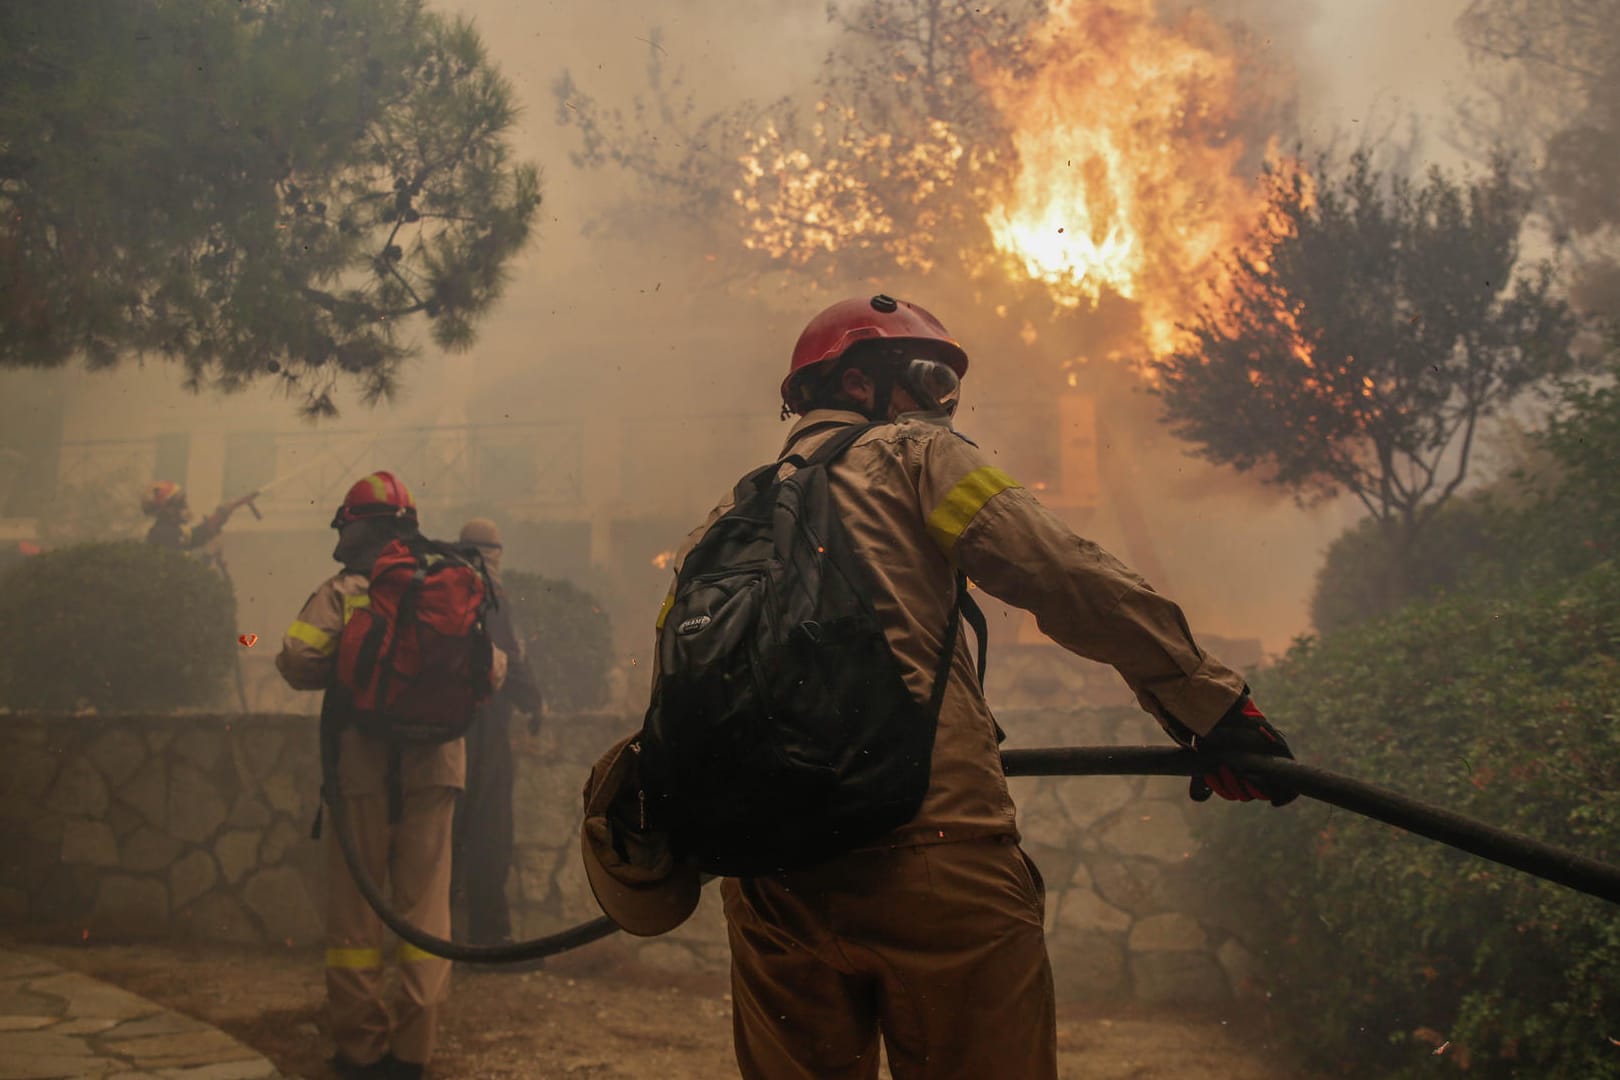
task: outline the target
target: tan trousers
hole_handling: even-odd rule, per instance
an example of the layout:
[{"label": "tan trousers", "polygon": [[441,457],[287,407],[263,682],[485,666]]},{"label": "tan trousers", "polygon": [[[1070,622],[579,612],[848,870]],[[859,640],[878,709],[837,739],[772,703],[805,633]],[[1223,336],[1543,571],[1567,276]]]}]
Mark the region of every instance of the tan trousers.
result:
[{"label": "tan trousers", "polygon": [[739,1069],[745,1080],[872,1080],[877,1077],[880,1034],[894,1080],[1056,1080],[1055,993],[1043,935],[1044,889],[1037,870],[1008,837],[853,853],[811,870],[768,878],[727,879],[722,888],[731,944],[734,1036]]},{"label": "tan trousers", "polygon": [[[425,1064],[433,1051],[440,1008],[448,993],[451,963],[401,942],[396,952],[400,982],[393,1002],[385,1001],[382,992],[384,927],[353,882],[333,828],[329,824],[326,983],[333,1032],[338,1052],[350,1062],[366,1066],[390,1051],[401,1061]],[[430,935],[450,936],[451,839],[456,790],[445,785],[405,791],[400,822],[391,828],[387,819],[387,799],[382,795],[344,796],[344,806],[368,871],[403,918]]]}]

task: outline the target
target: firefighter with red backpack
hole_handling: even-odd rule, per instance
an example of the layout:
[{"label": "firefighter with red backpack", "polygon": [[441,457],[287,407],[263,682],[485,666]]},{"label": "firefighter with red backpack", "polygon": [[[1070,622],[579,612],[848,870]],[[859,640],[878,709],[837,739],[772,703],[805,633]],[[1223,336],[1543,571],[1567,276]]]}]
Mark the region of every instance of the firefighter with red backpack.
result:
[{"label": "firefighter with red backpack", "polygon": [[[450,933],[451,838],[455,801],[465,777],[463,734],[477,705],[504,680],[506,657],[491,644],[483,623],[494,594],[479,558],[421,537],[413,497],[397,476],[382,470],[353,484],[331,522],[340,535],[332,556],[343,568],[314,592],[286,632],[276,666],[294,689],[323,690],[322,739],[337,759],[324,798],[338,798],[371,880],[386,884],[393,908],[418,929],[442,937]],[[396,952],[399,980],[394,1002],[382,994],[384,928],[353,880],[336,836],[328,836],[326,985],[336,1054],[332,1063],[343,1077],[420,1078],[434,1048],[440,1009],[447,996],[451,964],[402,942]]]}]

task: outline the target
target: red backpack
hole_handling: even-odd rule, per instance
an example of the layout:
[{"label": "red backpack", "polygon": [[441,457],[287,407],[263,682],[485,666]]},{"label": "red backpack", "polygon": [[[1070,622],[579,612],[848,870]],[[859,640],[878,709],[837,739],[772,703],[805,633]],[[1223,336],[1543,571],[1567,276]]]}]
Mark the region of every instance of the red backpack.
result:
[{"label": "red backpack", "polygon": [[408,743],[439,743],[461,737],[473,721],[476,707],[491,694],[492,643],[485,623],[496,594],[478,553],[417,537],[389,542],[371,567],[368,604],[356,606],[342,631],[337,650],[337,682],[348,691],[360,730],[376,737]]}]

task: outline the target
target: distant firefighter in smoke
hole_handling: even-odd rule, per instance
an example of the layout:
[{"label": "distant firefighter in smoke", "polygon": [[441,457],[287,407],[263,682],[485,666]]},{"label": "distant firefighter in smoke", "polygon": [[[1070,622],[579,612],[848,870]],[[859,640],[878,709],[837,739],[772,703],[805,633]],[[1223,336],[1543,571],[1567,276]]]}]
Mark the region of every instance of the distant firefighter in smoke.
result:
[{"label": "distant firefighter in smoke", "polygon": [[233,513],[244,506],[250,506],[256,493],[223,503],[194,526],[188,526],[190,514],[185,491],[179,483],[165,480],[152,483],[143,493],[141,507],[144,513],[155,519],[146,536],[147,543],[182,551],[202,548],[218,536]]}]

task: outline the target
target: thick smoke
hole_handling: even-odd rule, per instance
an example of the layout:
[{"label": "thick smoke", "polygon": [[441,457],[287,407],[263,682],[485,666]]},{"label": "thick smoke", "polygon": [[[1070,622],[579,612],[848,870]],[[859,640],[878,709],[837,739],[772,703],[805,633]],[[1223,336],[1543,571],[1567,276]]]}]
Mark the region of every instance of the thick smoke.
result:
[{"label": "thick smoke", "polygon": [[[634,230],[614,229],[610,215],[639,189],[610,170],[577,171],[569,161],[575,133],[557,125],[552,86],[565,68],[597,100],[629,108],[655,60],[666,77],[680,70],[700,109],[719,109],[745,98],[761,101],[809,87],[837,36],[820,4],[773,2],[512,5],[491,0],[445,0],[440,6],[471,16],[523,107],[514,150],[542,166],[545,198],[535,240],[468,356],[427,355],[406,371],[401,399],[374,412],[350,400],[337,427],[397,430],[431,425],[537,423],[576,424],[616,447],[618,492],[593,560],[627,559],[618,538],[666,535],[669,548],[740,473],[776,449],[784,430],[775,420],[775,388],[798,328],[830,295],[886,290],[907,293],[934,307],[970,346],[1018,338],[997,318],[994,289],[947,289],[929,278],[829,282],[819,294],[762,281],[751,291],[725,272],[732,252],[714,249],[701,229],[638,214]],[[1306,516],[1271,488],[1191,459],[1155,420],[1153,404],[1121,371],[1096,441],[1108,491],[1130,491],[1154,550],[1142,550],[1107,498],[1081,524],[1128,559],[1163,568],[1160,586],[1183,600],[1197,625],[1231,636],[1258,636],[1275,649],[1306,628],[1306,594],[1322,548],[1348,519],[1334,508]],[[1388,4],[1324,5],[1278,0],[1219,0],[1210,13],[1242,29],[1259,100],[1247,138],[1258,148],[1269,134],[1289,141],[1362,119],[1365,104],[1396,97],[1437,115],[1443,108],[1444,70],[1460,51],[1446,34],[1452,0],[1410,11]],[[72,440],[117,434],[144,438],[175,430],[301,431],[291,403],[259,389],[222,401],[184,397],[176,373],[156,367],[109,376],[73,373]],[[626,646],[642,641],[665,582],[652,568],[598,565]],[[233,563],[246,619],[260,632],[283,623],[308,586],[242,557]],[[1005,405],[1053,390],[1020,375],[998,393],[996,367],[1027,362],[985,345],[966,400]],[[1107,332],[1092,343],[1053,340],[1034,326],[1031,370],[1054,372],[1078,358],[1105,365]],[[1017,411],[1003,408],[999,418],[969,415],[963,423],[1036,474],[1042,454],[1018,445]],[[326,556],[325,507],[312,507],[302,570],[318,574]],[[443,534],[458,523],[431,522]]]}]

